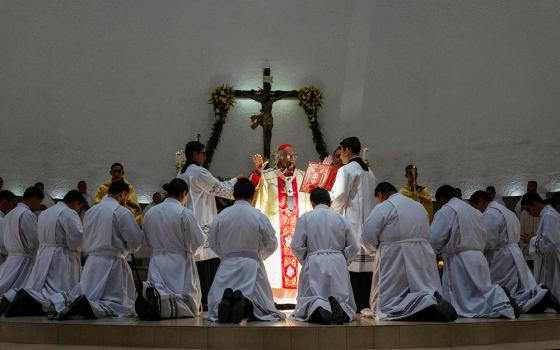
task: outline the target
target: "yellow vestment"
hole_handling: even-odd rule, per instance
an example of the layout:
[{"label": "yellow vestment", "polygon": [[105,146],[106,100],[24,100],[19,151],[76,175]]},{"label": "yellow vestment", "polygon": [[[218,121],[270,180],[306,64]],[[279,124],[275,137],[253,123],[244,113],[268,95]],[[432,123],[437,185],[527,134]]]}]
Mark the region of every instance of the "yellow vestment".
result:
[{"label": "yellow vestment", "polygon": [[[142,211],[137,198],[134,187],[132,185],[129,181],[123,178],[123,180],[129,187],[129,192],[128,199],[125,206],[132,212],[138,225],[142,226]],[[112,182],[111,178],[100,186],[96,192],[94,199],[94,203],[97,204],[105,197],[107,196],[109,187]]]}]

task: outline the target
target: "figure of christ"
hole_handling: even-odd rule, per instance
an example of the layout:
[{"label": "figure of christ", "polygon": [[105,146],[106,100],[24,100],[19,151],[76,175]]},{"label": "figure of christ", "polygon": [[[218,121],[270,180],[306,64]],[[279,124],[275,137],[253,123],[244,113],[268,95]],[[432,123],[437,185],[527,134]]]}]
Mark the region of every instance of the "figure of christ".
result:
[{"label": "figure of christ", "polygon": [[295,229],[297,219],[306,212],[312,209],[308,193],[299,192],[305,172],[296,168],[296,162],[297,156],[292,145],[284,144],[278,147],[279,159],[276,167],[265,170],[262,156],[258,154],[253,157],[255,168],[251,175],[251,180],[256,188],[255,207],[268,217],[276,232],[276,236],[280,247],[268,258],[264,262],[275,300],[279,304],[295,304],[298,282],[299,264],[290,247],[291,242]]}]

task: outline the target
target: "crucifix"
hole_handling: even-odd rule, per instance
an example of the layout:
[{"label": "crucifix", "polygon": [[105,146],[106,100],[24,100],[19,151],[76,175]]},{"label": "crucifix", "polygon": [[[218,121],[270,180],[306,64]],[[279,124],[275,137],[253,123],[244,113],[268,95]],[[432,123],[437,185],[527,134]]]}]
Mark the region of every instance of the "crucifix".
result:
[{"label": "crucifix", "polygon": [[235,96],[239,98],[249,98],[261,104],[260,114],[251,116],[251,128],[255,129],[259,126],[261,126],[263,130],[263,154],[265,159],[269,159],[271,152],[271,142],[273,123],[272,109],[273,103],[279,100],[289,98],[298,98],[298,90],[285,91],[279,90],[271,91],[271,86],[273,78],[270,74],[270,68],[264,68],[263,73],[263,87],[256,90],[235,90]]}]

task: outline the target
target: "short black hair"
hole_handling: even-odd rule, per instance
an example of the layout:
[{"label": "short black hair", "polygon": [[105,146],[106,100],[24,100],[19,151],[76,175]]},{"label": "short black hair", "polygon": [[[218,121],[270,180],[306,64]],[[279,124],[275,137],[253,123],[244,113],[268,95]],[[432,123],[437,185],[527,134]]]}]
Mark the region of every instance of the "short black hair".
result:
[{"label": "short black hair", "polygon": [[184,192],[188,192],[189,188],[186,182],[183,180],[179,178],[174,178],[174,179],[170,181],[167,185],[166,190],[169,196],[178,197]]},{"label": "short black hair", "polygon": [[450,200],[453,198],[457,197],[457,194],[456,189],[449,185],[443,185],[437,189],[435,196],[437,201],[440,198],[446,198],[444,199]]},{"label": "short black hair", "polygon": [[23,200],[25,200],[33,198],[38,198],[42,200],[44,197],[44,196],[43,192],[36,187],[34,186],[30,186],[32,187],[28,187],[24,192],[23,196]]},{"label": "short black hair", "polygon": [[84,180],[80,180],[77,185],[80,186],[82,184],[87,185],[85,181]]},{"label": "short black hair", "polygon": [[410,170],[415,166],[412,164],[410,164],[406,166],[405,169],[405,173],[409,171],[407,170]]},{"label": "short black hair", "polygon": [[521,205],[524,206],[530,206],[534,204],[536,202],[540,203],[545,204],[545,201],[541,198],[539,194],[535,193],[527,193],[522,196],[521,201]]},{"label": "short black hair", "polygon": [[108,194],[112,195],[116,195],[120,193],[124,192],[128,193],[130,190],[129,186],[124,181],[120,180],[119,181],[115,181],[111,183],[108,190]]},{"label": "short black hair", "polygon": [[185,157],[187,161],[192,161],[193,159],[194,153],[198,153],[205,149],[205,145],[198,141],[189,141],[185,146]]},{"label": "short black hair", "polygon": [[37,182],[34,184],[34,188],[35,187],[43,186],[44,188],[44,184],[41,182]]},{"label": "short black hair", "polygon": [[84,203],[86,201],[82,194],[77,190],[71,190],[65,195],[63,199],[64,203],[69,204],[73,202],[77,202],[80,204]]},{"label": "short black hair", "polygon": [[330,206],[331,202],[331,198],[329,193],[326,189],[322,188],[314,188],[310,193],[310,200],[313,204],[317,205],[324,204]]},{"label": "short black hair", "polygon": [[373,194],[377,195],[378,193],[382,193],[388,196],[390,196],[393,194],[397,193],[397,190],[391,183],[387,182],[380,182],[376,187]]},{"label": "short black hair", "polygon": [[530,180],[529,179],[528,184],[532,184],[538,187],[538,185],[537,181],[534,180]]},{"label": "short black hair", "polygon": [[550,201],[550,204],[554,207],[558,207],[556,206],[560,205],[560,192],[554,194]]},{"label": "short black hair", "polygon": [[496,191],[494,186],[491,185],[486,187],[486,191],[493,191],[495,193]]},{"label": "short black hair", "polygon": [[479,204],[480,202],[484,202],[488,203],[492,202],[492,200],[490,196],[485,191],[479,190],[473,193],[468,201],[472,204]]},{"label": "short black hair", "polygon": [[362,149],[361,144],[358,138],[356,137],[349,137],[347,138],[346,138],[340,142],[340,146],[343,148],[350,149],[351,152],[355,155],[359,155]]},{"label": "short black hair", "polygon": [[0,193],[0,201],[15,201],[16,199],[16,197],[14,193],[8,190],[1,190]]},{"label": "short black hair", "polygon": [[116,162],[112,164],[110,168],[110,170],[113,170],[113,168],[118,166],[119,167],[124,170],[124,168],[122,164],[118,162]]},{"label": "short black hair", "polygon": [[254,194],[255,192],[255,188],[252,182],[247,178],[240,178],[242,179],[238,179],[234,186],[234,198],[237,200],[250,200]]}]

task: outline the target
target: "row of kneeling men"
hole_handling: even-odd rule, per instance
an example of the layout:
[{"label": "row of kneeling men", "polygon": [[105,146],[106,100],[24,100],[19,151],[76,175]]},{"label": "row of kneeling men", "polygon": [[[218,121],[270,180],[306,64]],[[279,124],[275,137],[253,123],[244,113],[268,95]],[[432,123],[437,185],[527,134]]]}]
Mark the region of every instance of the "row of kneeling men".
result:
[{"label": "row of kneeling men", "polygon": [[[58,320],[137,316],[147,320],[197,316],[202,312],[199,279],[194,257],[206,242],[222,259],[209,293],[207,320],[238,323],[243,319],[278,321],[286,316],[276,309],[263,261],[279,247],[274,230],[267,217],[250,205],[256,188],[248,179],[239,179],[234,188],[235,204],[221,212],[213,221],[208,237],[204,235],[191,211],[185,208],[188,186],[182,179],[174,179],[169,184],[167,200],[147,212],[142,232],[130,211],[122,205],[127,201],[128,185],[120,180],[111,184],[108,197],[87,212],[82,226],[77,211],[84,199],[78,191],[70,191],[62,201],[42,213],[37,222],[32,211],[41,201],[42,196],[31,188],[26,191],[20,204],[5,191],[0,192],[0,211],[8,213],[0,222],[7,257],[0,266],[0,312],[6,316],[43,315]],[[356,309],[347,264],[354,259],[361,245],[376,258],[371,295],[371,314],[378,319],[422,320],[448,322],[459,317],[516,317],[521,313],[560,311],[560,306],[554,296],[558,291],[553,274],[558,264],[557,244],[560,240],[560,197],[547,206],[530,195],[521,202],[528,211],[538,207],[542,222],[531,246],[542,256],[538,279],[551,285],[552,291],[537,282],[525,262],[517,243],[519,239],[519,222],[512,212],[478,192],[471,198],[472,206],[457,198],[451,186],[441,186],[435,195],[441,206],[430,228],[426,211],[420,204],[402,195],[390,183],[382,182],[375,189],[377,205],[365,221],[361,241],[357,242],[344,218],[330,210],[330,194],[324,189],[312,190],[311,199],[314,209],[299,218],[291,247],[302,267],[294,317],[298,320],[325,324],[346,322],[355,319]],[[128,255],[140,248],[145,243],[153,249],[147,279],[137,291],[127,259]],[[442,281],[437,270],[436,253],[445,255],[445,266]],[[88,255],[82,271],[80,260],[81,249]]]}]

